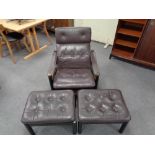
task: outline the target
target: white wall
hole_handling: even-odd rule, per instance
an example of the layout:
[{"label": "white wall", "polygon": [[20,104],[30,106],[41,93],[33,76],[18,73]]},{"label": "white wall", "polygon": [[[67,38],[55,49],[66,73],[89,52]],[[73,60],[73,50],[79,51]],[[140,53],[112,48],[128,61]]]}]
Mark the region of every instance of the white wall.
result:
[{"label": "white wall", "polygon": [[116,19],[75,19],[74,22],[74,26],[90,26],[92,29],[92,40],[99,41],[99,42],[108,43],[112,45],[114,40],[116,30],[118,22],[118,20]]}]

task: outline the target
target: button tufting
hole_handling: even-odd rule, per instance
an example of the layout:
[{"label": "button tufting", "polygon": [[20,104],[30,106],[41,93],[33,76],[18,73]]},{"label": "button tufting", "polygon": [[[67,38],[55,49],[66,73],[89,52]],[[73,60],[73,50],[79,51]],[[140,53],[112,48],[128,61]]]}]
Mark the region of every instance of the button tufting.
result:
[{"label": "button tufting", "polygon": [[37,105],[33,105],[33,104],[27,109],[29,109],[33,111],[34,109],[34,111],[37,109]]},{"label": "button tufting", "polygon": [[78,100],[79,114],[78,116],[80,121],[83,122],[112,122],[125,121],[130,119],[130,115],[128,110],[126,107],[124,100],[120,91],[116,89],[108,90],[110,89],[100,90],[92,90],[86,89],[88,90],[80,90],[78,94]]},{"label": "button tufting", "polygon": [[56,95],[54,94],[49,94],[47,98],[49,100],[47,101],[52,101],[56,99]]},{"label": "button tufting", "polygon": [[90,113],[90,112],[95,111],[96,107],[95,105],[89,104],[90,105],[86,106],[86,111]]},{"label": "button tufting", "polygon": [[35,98],[35,100],[37,103],[40,102],[41,98],[39,94],[37,94]]},{"label": "button tufting", "polygon": [[89,93],[90,94],[85,95],[85,97],[84,97],[86,101],[91,102],[94,98],[94,96],[93,95]]},{"label": "button tufting", "polygon": [[107,105],[103,104],[99,107],[99,109],[101,112],[105,112],[110,109],[109,108]]},{"label": "button tufting", "polygon": [[113,100],[117,99],[117,94],[113,93],[114,92],[109,92],[109,97],[112,101]]},{"label": "button tufting", "polygon": [[65,101],[66,97],[66,96],[67,95],[63,94],[59,97],[61,101]]},{"label": "button tufting", "polygon": [[97,103],[99,103],[103,102],[103,98],[102,100],[99,96],[99,98],[97,98]]},{"label": "button tufting", "polygon": [[[56,39],[56,43],[60,44],[75,43],[90,43],[91,39],[91,28],[83,28],[85,27],[80,28],[76,28],[72,27],[74,28],[67,28],[69,29],[63,28],[56,28],[55,33]],[[63,38],[64,34],[64,32],[66,37],[65,39]]]},{"label": "button tufting", "polygon": [[59,106],[59,110],[62,112],[65,112],[66,110],[65,106]]},{"label": "button tufting", "polygon": [[119,112],[123,110],[122,109],[119,105],[115,104],[113,107],[113,109],[115,112]]},{"label": "button tufting", "polygon": [[[60,122],[72,122],[74,119],[74,99],[73,92],[70,90],[58,90],[56,91],[44,91],[32,92],[29,97],[25,106],[25,107],[22,118],[22,122],[27,123],[43,123],[44,121],[47,122],[51,123]],[[36,99],[37,101],[39,103],[36,103]],[[33,101],[32,99],[33,97]]]},{"label": "button tufting", "polygon": [[81,34],[82,38],[83,37],[86,35],[85,32],[82,31]]},{"label": "button tufting", "polygon": [[60,34],[63,36],[65,36],[65,33],[63,32]]}]

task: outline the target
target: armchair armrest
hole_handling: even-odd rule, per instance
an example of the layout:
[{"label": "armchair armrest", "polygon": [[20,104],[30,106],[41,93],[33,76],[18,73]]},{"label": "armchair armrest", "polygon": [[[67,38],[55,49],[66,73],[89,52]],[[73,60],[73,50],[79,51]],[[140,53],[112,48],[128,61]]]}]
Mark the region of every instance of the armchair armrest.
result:
[{"label": "armchair armrest", "polygon": [[91,50],[91,56],[92,68],[93,74],[98,77],[99,77],[100,73],[99,72],[98,64],[97,63],[95,54],[94,50]]},{"label": "armchair armrest", "polygon": [[56,63],[57,55],[55,50],[52,55],[52,58],[51,63],[48,70],[48,77],[51,77],[53,79],[54,74],[56,70]]}]

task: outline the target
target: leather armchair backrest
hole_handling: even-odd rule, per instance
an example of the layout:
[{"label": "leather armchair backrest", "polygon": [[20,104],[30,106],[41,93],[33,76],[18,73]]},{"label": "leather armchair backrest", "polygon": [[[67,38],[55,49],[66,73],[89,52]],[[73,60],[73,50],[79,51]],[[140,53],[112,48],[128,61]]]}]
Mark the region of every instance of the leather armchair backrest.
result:
[{"label": "leather armchair backrest", "polygon": [[63,68],[90,68],[90,51],[91,33],[91,28],[85,27],[66,27],[64,28],[57,28],[55,29],[56,41],[57,59],[57,63],[58,67]]}]

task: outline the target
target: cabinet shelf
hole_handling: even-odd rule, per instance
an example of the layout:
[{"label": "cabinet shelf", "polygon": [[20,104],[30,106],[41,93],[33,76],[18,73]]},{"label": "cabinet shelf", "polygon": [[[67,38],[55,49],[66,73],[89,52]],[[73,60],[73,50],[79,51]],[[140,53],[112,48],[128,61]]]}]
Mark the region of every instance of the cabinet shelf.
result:
[{"label": "cabinet shelf", "polygon": [[155,48],[154,44],[155,36],[155,19],[120,19],[118,23],[115,37],[112,50],[109,59],[110,59],[113,57],[119,58],[120,60],[124,60],[128,62],[132,62],[132,63],[150,67],[155,69]]},{"label": "cabinet shelf", "polygon": [[131,60],[133,57],[134,53],[132,52],[127,51],[119,49],[115,49],[117,48],[113,49],[112,54],[112,55],[120,58],[129,59]]},{"label": "cabinet shelf", "polygon": [[119,28],[117,32],[118,33],[131,36],[138,37],[138,39],[141,35],[141,31],[138,31],[130,29],[123,28]]},{"label": "cabinet shelf", "polygon": [[120,39],[116,39],[115,43],[119,45],[125,46],[133,48],[136,48],[137,47],[137,43],[130,41]]},{"label": "cabinet shelf", "polygon": [[134,23],[138,24],[142,24],[142,25],[146,24],[147,20],[145,19],[120,19],[123,21]]}]

